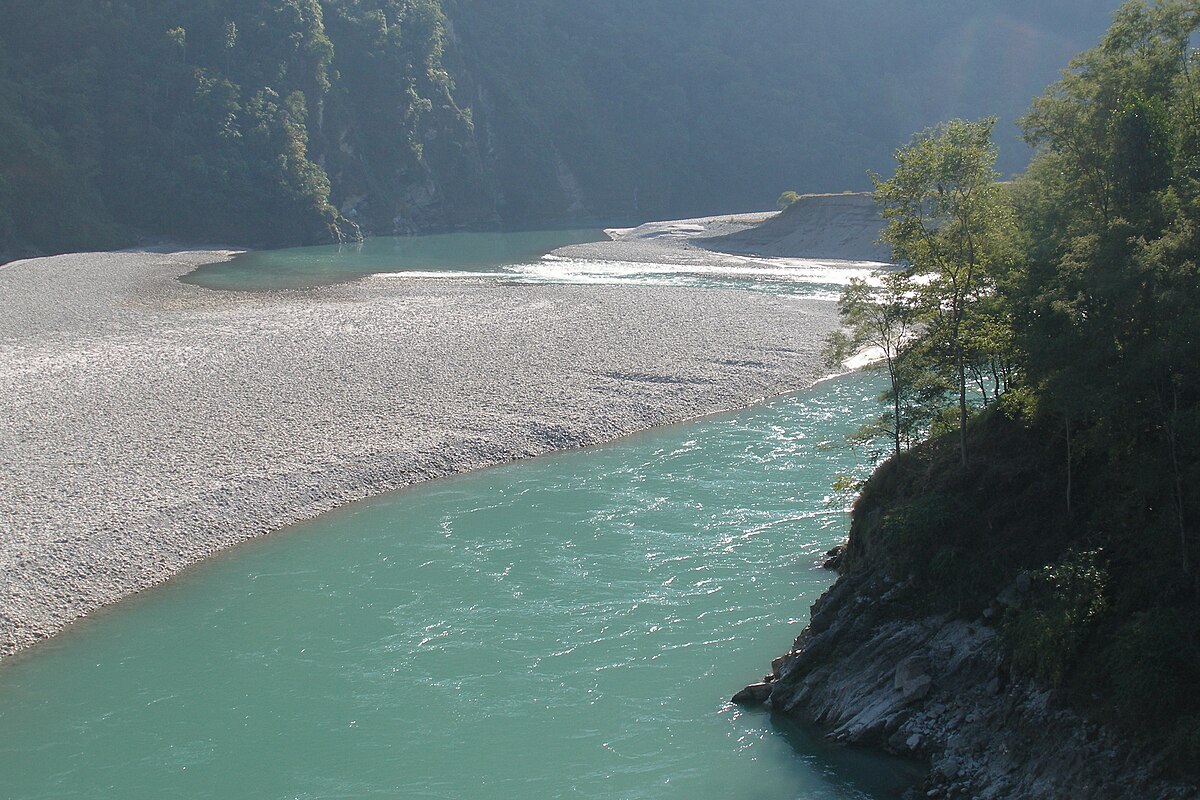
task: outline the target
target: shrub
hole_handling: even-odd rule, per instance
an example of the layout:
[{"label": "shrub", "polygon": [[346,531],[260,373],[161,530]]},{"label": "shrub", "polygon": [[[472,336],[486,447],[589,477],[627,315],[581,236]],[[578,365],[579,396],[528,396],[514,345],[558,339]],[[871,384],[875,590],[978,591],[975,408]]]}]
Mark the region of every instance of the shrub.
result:
[{"label": "shrub", "polygon": [[1068,676],[1096,622],[1106,606],[1105,591],[1108,575],[1102,561],[1102,552],[1094,551],[1070,552],[1061,562],[1043,568],[1034,576],[1027,608],[1012,613],[1006,621],[1004,631],[1015,666],[1044,680],[1056,687],[1061,686]]}]

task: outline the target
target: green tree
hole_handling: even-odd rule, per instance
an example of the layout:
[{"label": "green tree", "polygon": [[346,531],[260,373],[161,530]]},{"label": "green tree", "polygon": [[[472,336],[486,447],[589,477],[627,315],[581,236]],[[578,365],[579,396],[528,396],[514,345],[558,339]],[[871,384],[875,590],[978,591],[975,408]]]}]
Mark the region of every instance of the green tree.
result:
[{"label": "green tree", "polygon": [[834,332],[829,339],[828,360],[834,364],[841,364],[849,357],[863,351],[880,356],[880,363],[889,377],[889,387],[884,397],[892,409],[882,430],[892,441],[894,453],[898,455],[910,441],[913,422],[911,415],[906,414],[907,400],[916,384],[909,358],[916,332],[914,328],[915,316],[912,301],[912,289],[906,273],[899,271],[881,273],[882,287],[876,288],[863,279],[855,278],[842,290],[838,303],[838,310],[843,329]]},{"label": "green tree", "polygon": [[1023,123],[1037,154],[1016,192],[1018,217],[1026,238],[1024,269],[1009,295],[1014,311],[1011,333],[1024,361],[1025,379],[1036,423],[1065,433],[1068,512],[1077,541],[1101,547],[1113,580],[1104,588],[1105,610],[1088,620],[1084,638],[1068,642],[1073,661],[1098,667],[1070,678],[1079,693],[1104,698],[1108,710],[1162,739],[1162,749],[1193,770],[1200,759],[1195,722],[1200,713],[1194,689],[1200,673],[1200,589],[1195,522],[1200,516],[1200,278],[1200,96],[1197,90],[1197,56],[1191,45],[1200,26],[1200,5],[1193,0],[1125,3],[1099,45],[1073,60],[1070,69],[1036,101]]},{"label": "green tree", "polygon": [[[906,564],[948,611],[983,608],[1023,574],[1029,586],[1021,605],[1006,612],[999,625],[1014,671],[1058,685],[1064,698],[1117,725],[1193,777],[1200,762],[1200,693],[1200,572],[1196,520],[1200,518],[1200,82],[1200,58],[1191,46],[1200,27],[1198,0],[1164,0],[1124,4],[1099,46],[1075,59],[1065,76],[1036,101],[1024,124],[1037,153],[1025,177],[997,186],[989,152],[990,123],[952,123],[920,135],[898,153],[896,177],[878,181],[876,194],[889,221],[887,234],[914,288],[916,333],[902,360],[933,383],[909,390],[918,415],[922,399],[954,392],[959,440],[939,435],[940,420],[932,419],[932,441],[889,463],[864,488],[854,526],[884,562]],[[967,386],[990,408],[965,429]],[[1052,501],[1065,483],[1066,506]],[[970,439],[971,469],[962,469]]]},{"label": "green tree", "polygon": [[[1166,479],[1127,487],[1148,508],[1169,509],[1181,568],[1200,592],[1189,521],[1194,518],[1195,453],[1200,444],[1196,415],[1200,391],[1200,323],[1196,232],[1200,224],[1200,97],[1197,87],[1197,58],[1189,43],[1200,26],[1200,5],[1172,0],[1151,5],[1132,1],[1121,8],[1100,45],[1076,58],[1062,79],[1037,100],[1024,122],[1028,138],[1039,150],[1025,183],[1022,217],[1037,239],[1021,294],[1025,307],[1015,334],[1028,356],[1030,378],[1037,384],[1043,413],[1061,415],[1070,440],[1083,435],[1082,449],[1118,452],[1142,474]],[[1164,486],[1171,490],[1168,503],[1159,497]]]},{"label": "green tree", "polygon": [[964,467],[968,462],[966,427],[969,410],[968,385],[972,344],[979,341],[977,302],[994,288],[995,277],[1004,267],[1009,216],[995,170],[996,152],[990,140],[996,119],[990,118],[977,122],[956,120],[917,135],[910,144],[896,151],[897,170],[890,180],[874,174],[875,199],[888,223],[882,237],[904,266],[905,274],[919,293],[920,321],[934,357],[950,366],[957,400],[960,457]]},{"label": "green tree", "polygon": [[225,71],[227,77],[230,70],[230,63],[232,52],[236,46],[237,42],[237,27],[235,22],[231,21],[226,21],[224,28]]}]

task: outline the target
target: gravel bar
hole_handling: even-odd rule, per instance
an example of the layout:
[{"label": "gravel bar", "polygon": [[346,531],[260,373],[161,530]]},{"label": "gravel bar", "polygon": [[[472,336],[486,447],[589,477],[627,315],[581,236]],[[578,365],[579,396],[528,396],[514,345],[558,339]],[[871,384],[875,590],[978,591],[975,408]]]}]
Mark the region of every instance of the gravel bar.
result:
[{"label": "gravel bar", "polygon": [[325,289],[259,294],[210,291],[176,280],[197,265],[228,257],[220,251],[77,254],[15,262],[0,269],[5,312],[0,318],[0,658],[53,634],[90,611],[160,582],[219,550],[353,501],[431,479],[562,449],[596,444],[644,429],[733,408],[811,385],[823,372],[819,350],[837,318],[833,304],[745,292],[664,287],[531,285],[499,281],[373,277]]}]

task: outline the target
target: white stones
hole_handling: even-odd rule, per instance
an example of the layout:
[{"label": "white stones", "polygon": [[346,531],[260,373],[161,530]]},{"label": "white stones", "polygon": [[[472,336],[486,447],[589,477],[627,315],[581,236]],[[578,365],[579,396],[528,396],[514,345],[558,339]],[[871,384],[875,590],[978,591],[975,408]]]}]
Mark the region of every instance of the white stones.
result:
[{"label": "white stones", "polygon": [[0,657],[98,607],[156,582],[224,547],[363,497],[463,470],[610,439],[661,423],[684,420],[807,386],[824,372],[819,349],[837,314],[832,304],[746,292],[618,286],[508,286],[480,281],[373,279],[321,290],[254,295],[213,292],[178,283],[177,277],[220,254],[75,254],[14,264],[0,271],[0,486]]}]

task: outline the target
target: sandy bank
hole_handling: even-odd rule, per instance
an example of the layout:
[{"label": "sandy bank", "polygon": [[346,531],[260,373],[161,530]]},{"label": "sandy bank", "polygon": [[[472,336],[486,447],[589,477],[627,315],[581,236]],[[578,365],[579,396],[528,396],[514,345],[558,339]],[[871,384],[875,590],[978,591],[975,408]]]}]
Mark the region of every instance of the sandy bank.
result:
[{"label": "sandy bank", "polygon": [[736,230],[716,231],[699,243],[708,248],[720,252],[778,258],[805,258],[884,262],[891,261],[890,249],[877,243],[884,224],[877,205],[868,192],[834,194],[804,195],[782,212],[769,218],[761,224]]},{"label": "sandy bank", "polygon": [[640,263],[706,266],[721,265],[729,256],[704,245],[717,237],[746,233],[774,218],[776,212],[758,212],[678,220],[649,222],[633,228],[606,230],[610,240],[568,246],[556,250],[554,254],[579,260],[605,260]]},{"label": "sandy bank", "polygon": [[745,265],[747,257],[793,260],[811,260],[833,265],[858,266],[891,262],[890,248],[877,244],[884,225],[877,206],[869,193],[844,193],[836,194],[805,195],[782,212],[769,211],[647,223],[637,227],[607,231],[612,240],[566,247],[555,252],[579,260],[604,260],[709,267]]},{"label": "sandy bank", "polygon": [[652,426],[734,407],[808,385],[820,374],[820,342],[835,321],[833,305],[750,293],[672,288],[521,285],[490,281],[375,278],[315,291],[258,295],[219,293],[181,284],[175,279],[214,254],[113,253],[69,255],[14,263],[0,271],[6,313],[0,320],[0,653],[10,655],[102,605],[149,586],[218,550],[351,501],[419,481],[559,449],[597,443]]}]

